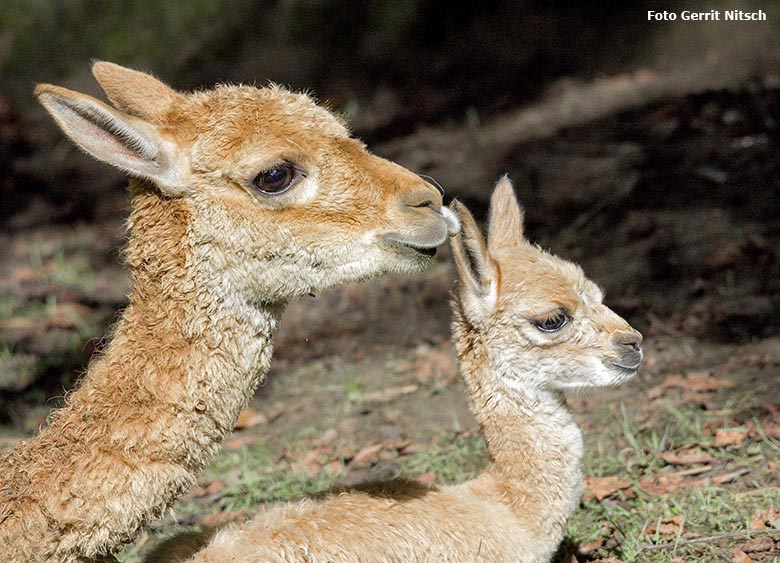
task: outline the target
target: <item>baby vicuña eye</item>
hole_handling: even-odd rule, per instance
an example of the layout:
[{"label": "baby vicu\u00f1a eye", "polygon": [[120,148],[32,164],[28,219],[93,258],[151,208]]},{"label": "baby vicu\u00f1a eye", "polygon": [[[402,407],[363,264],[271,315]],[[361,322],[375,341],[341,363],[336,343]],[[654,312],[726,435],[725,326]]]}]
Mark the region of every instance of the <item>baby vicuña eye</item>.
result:
[{"label": "baby vicu\u00f1a eye", "polygon": [[289,162],[284,162],[260,173],[253,179],[253,185],[260,191],[266,194],[278,194],[284,192],[291,186],[297,182],[299,178],[305,177],[305,174]]},{"label": "baby vicu\u00f1a eye", "polygon": [[562,311],[558,311],[556,314],[542,318],[536,319],[532,321],[536,328],[543,332],[555,332],[560,330],[568,323],[570,319],[566,312]]}]

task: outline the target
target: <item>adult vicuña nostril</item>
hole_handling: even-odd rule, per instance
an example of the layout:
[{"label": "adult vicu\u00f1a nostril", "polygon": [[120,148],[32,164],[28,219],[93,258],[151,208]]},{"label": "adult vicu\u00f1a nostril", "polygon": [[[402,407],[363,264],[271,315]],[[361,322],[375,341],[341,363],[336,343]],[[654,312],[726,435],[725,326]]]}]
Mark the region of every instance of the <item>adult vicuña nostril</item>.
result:
[{"label": "adult vicu\u00f1a nostril", "polygon": [[417,188],[401,197],[401,203],[405,206],[413,208],[429,208],[435,212],[439,212],[442,205],[442,200],[441,196],[433,186],[424,185],[424,187]]}]

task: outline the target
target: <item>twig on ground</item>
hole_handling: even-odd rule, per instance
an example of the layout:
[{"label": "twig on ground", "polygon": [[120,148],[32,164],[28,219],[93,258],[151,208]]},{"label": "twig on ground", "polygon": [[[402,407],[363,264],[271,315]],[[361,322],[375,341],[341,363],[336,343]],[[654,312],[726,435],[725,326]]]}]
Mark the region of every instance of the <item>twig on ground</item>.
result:
[{"label": "twig on ground", "polygon": [[642,544],[641,549],[646,551],[672,549],[678,547],[697,543],[735,539],[742,538],[749,539],[766,535],[778,535],[780,538],[780,530],[755,530],[757,531],[727,533],[707,536],[702,536],[671,542],[660,544]]}]

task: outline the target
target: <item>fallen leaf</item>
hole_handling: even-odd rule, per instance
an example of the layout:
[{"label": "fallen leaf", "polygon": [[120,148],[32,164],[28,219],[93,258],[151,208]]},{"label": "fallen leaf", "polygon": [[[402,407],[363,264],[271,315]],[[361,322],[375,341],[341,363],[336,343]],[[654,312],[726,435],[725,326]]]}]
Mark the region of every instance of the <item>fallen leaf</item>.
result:
[{"label": "fallen leaf", "polygon": [[203,483],[199,486],[192,489],[189,495],[195,498],[199,498],[219,493],[226,484],[223,480],[211,480]]},{"label": "fallen leaf", "polygon": [[740,549],[735,547],[730,550],[730,560],[735,563],[751,563],[750,557]]},{"label": "fallen leaf", "polygon": [[408,447],[412,445],[412,440],[405,438],[397,438],[393,439],[387,440],[383,443],[383,447],[388,450],[395,450],[399,452],[403,451]]},{"label": "fallen leaf", "polygon": [[244,448],[245,446],[254,444],[257,442],[257,438],[253,436],[238,436],[229,439],[225,442],[224,447],[227,450],[238,450]]},{"label": "fallen leaf", "polygon": [[732,388],[735,384],[729,380],[715,377],[711,372],[706,371],[688,372],[685,377],[685,387],[692,391],[714,391]]},{"label": "fallen leaf", "polygon": [[50,310],[45,321],[46,326],[53,328],[69,329],[77,327],[91,312],[90,308],[77,303],[59,303]]},{"label": "fallen leaf", "polygon": [[746,553],[756,553],[774,550],[774,541],[769,536],[761,536],[736,546]]},{"label": "fallen leaf", "polygon": [[310,464],[315,463],[319,465],[322,465],[334,459],[335,451],[334,443],[323,443],[319,445],[315,445],[301,454],[292,453],[290,457],[306,464]]},{"label": "fallen leaf", "polygon": [[29,266],[15,266],[13,270],[9,273],[8,279],[16,284],[22,285],[29,282],[35,282],[38,277],[38,272],[33,268]]},{"label": "fallen leaf", "polygon": [[585,544],[580,544],[577,550],[579,554],[584,555],[589,555],[594,553],[597,549],[601,548],[606,540],[606,536],[599,536],[596,540],[589,542]]},{"label": "fallen leaf", "polygon": [[705,371],[693,371],[684,375],[678,374],[671,374],[667,375],[663,382],[647,391],[649,398],[654,399],[663,396],[667,389],[678,388],[692,392],[710,392],[734,387],[734,383],[730,380],[714,377],[711,372]]},{"label": "fallen leaf", "polygon": [[219,511],[207,515],[202,518],[201,523],[203,526],[211,528],[220,528],[232,522],[243,522],[248,519],[248,515],[241,511]]},{"label": "fallen leaf", "polygon": [[375,461],[378,457],[379,452],[383,449],[383,443],[367,446],[365,447],[355,454],[349,462],[347,468],[349,469]]},{"label": "fallen leaf", "polygon": [[297,461],[290,464],[291,472],[305,475],[308,478],[313,478],[320,474],[324,466],[322,464],[315,462]]},{"label": "fallen leaf", "polygon": [[672,492],[675,492],[682,489],[691,488],[690,485],[688,487],[684,477],[679,475],[660,475],[653,478],[643,478],[639,480],[639,485],[643,491],[649,494],[663,497]]},{"label": "fallen leaf", "polygon": [[716,430],[714,445],[719,447],[740,446],[748,436],[748,427],[736,427],[734,428],[724,428]]},{"label": "fallen leaf", "polygon": [[753,513],[750,520],[750,529],[753,530],[780,529],[780,507],[778,508],[774,508],[767,511],[758,511]]},{"label": "fallen leaf", "polygon": [[595,499],[599,501],[615,495],[620,491],[630,488],[632,484],[630,480],[622,479],[617,476],[609,476],[605,477],[585,477],[583,483],[586,491],[582,498],[589,500]]},{"label": "fallen leaf", "polygon": [[268,419],[266,415],[255,410],[250,407],[246,407],[240,414],[237,420],[234,429],[239,430],[250,428],[261,425],[264,425],[268,423]]},{"label": "fallen leaf", "polygon": [[749,430],[749,437],[754,440],[759,441],[763,440],[766,437],[776,439],[780,439],[780,422],[777,422],[772,418],[767,417],[759,421],[759,426],[753,421],[749,421],[746,425]]},{"label": "fallen leaf", "polygon": [[206,487],[207,494],[215,494],[221,491],[222,488],[226,485],[225,481],[217,479],[218,480],[213,480],[208,483]]},{"label": "fallen leaf", "polygon": [[400,455],[410,455],[418,453],[423,453],[429,449],[425,445],[418,443],[410,443],[409,445],[401,449],[399,452]]},{"label": "fallen leaf", "polygon": [[[745,468],[722,474],[695,479],[683,479],[668,490],[685,490],[699,488],[705,488],[714,485],[721,485],[729,483],[740,477],[750,473],[751,469]],[[708,466],[708,469],[713,469]]]},{"label": "fallen leaf", "polygon": [[646,533],[648,537],[656,537],[664,539],[670,539],[682,534],[681,530],[684,524],[684,517],[681,515],[677,515],[673,517],[664,519],[649,526]]},{"label": "fallen leaf", "polygon": [[330,475],[330,477],[334,478],[343,473],[344,469],[344,466],[341,460],[333,460],[327,465]]},{"label": "fallen leaf", "polygon": [[420,388],[415,384],[410,384],[404,386],[386,389],[362,394],[359,398],[360,402],[381,404],[388,403],[403,396],[415,393]]}]

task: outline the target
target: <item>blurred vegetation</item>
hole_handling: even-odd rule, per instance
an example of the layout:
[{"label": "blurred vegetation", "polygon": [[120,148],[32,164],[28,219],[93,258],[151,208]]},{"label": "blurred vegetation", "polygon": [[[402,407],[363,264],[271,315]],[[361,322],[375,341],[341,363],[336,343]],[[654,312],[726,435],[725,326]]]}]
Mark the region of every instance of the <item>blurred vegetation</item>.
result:
[{"label": "blurred vegetation", "polygon": [[383,88],[393,89],[402,105],[412,103],[422,120],[441,116],[451,109],[507,104],[532,95],[549,79],[573,71],[622,64],[633,56],[639,19],[635,15],[645,1],[622,2],[610,1],[587,7],[575,2],[524,0],[455,4],[441,0],[191,0],[126,1],[80,0],[6,0],[0,13],[0,71],[12,96],[16,90],[23,104],[30,103],[29,83],[38,80],[55,81],[85,75],[91,59],[104,59],[153,71],[180,88],[191,88],[219,81],[275,80],[299,88],[312,88],[322,97],[332,98],[340,108],[354,98],[369,97]]},{"label": "blurred vegetation", "polygon": [[[222,45],[226,51],[230,46],[230,39],[240,30],[250,10],[261,11],[269,2],[218,0],[154,0],[106,2],[101,0],[8,0],[0,14],[0,26],[3,30],[5,47],[2,62],[4,72],[25,76],[45,69],[46,74],[65,75],[80,70],[84,60],[94,58],[121,61],[126,64],[147,65],[162,69],[175,68],[190,59],[197,49]],[[225,51],[212,51],[212,56],[226,55]]]},{"label": "blurred vegetation", "polygon": [[[220,81],[273,81],[312,90],[339,108],[391,93],[393,110],[405,114],[375,133],[403,135],[415,123],[443,119],[476,109],[482,116],[534,98],[555,79],[564,76],[584,77],[623,72],[629,67],[702,55],[736,41],[731,35],[725,41],[718,26],[687,26],[682,34],[668,36],[671,25],[648,25],[644,10],[658,6],[649,0],[578,2],[571,0],[514,0],[454,3],[443,0],[139,0],[4,0],[0,16],[0,87],[20,105],[32,104],[30,82],[85,78],[90,59],[103,59],[151,71],[180,88],[194,88]],[[777,10],[774,0],[715,0],[711,7]],[[694,0],[671,0],[664,9],[700,9]],[[753,43],[743,40],[747,51]]]}]

